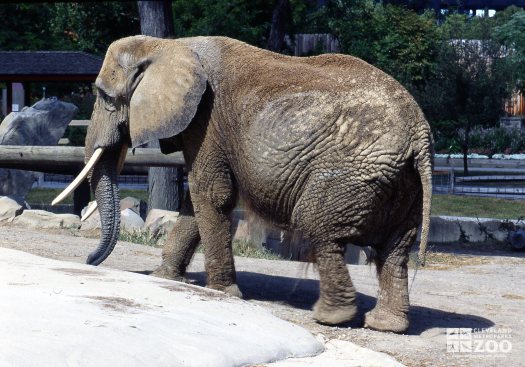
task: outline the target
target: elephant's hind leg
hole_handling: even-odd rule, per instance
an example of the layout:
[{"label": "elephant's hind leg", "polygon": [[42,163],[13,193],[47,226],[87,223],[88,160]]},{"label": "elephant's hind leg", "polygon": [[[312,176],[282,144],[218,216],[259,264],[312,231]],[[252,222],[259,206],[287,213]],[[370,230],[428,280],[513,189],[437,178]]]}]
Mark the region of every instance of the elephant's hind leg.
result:
[{"label": "elephant's hind leg", "polygon": [[409,323],[408,315],[409,307],[408,280],[408,263],[410,247],[415,240],[417,233],[417,225],[415,225],[405,232],[393,238],[385,248],[378,250],[376,261],[376,265],[379,282],[379,291],[375,308],[366,313],[364,327],[382,331],[390,331],[398,333],[403,333],[408,329]]},{"label": "elephant's hind leg", "polygon": [[357,309],[355,302],[355,289],[351,280],[344,258],[345,246],[333,242],[317,243],[312,241],[319,270],[320,280],[320,296],[314,307],[314,318],[321,323],[334,325],[349,321],[355,316]]}]

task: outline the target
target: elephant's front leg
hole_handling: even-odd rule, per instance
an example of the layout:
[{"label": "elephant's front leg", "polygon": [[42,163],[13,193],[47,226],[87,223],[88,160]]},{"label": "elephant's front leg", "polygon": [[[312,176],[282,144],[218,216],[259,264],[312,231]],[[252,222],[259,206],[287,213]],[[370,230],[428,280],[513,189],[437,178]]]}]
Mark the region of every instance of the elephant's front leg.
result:
[{"label": "elephant's front leg", "polygon": [[366,313],[364,326],[373,329],[383,331],[390,331],[398,333],[403,333],[408,329],[409,323],[408,315],[409,307],[408,280],[408,270],[407,266],[408,260],[409,250],[417,235],[417,227],[413,227],[393,240],[388,247],[378,250],[378,256],[376,260],[376,264],[379,281],[379,291],[376,305],[374,309]]},{"label": "elephant's front leg", "polygon": [[189,193],[184,198],[177,222],[174,227],[168,234],[162,253],[162,262],[160,266],[154,273],[155,276],[176,280],[184,280],[186,270],[189,265],[197,247],[200,241],[200,235],[195,217],[194,212]]},{"label": "elephant's front leg", "polygon": [[[190,182],[191,195],[205,256],[205,268],[207,275],[207,286],[238,297],[243,297],[236,283],[236,275],[232,248],[231,215],[235,202],[235,192],[229,177],[225,175],[223,170],[223,175],[215,176],[213,180],[207,180]],[[210,183],[206,190],[202,189],[202,182]]]},{"label": "elephant's front leg", "polygon": [[355,316],[357,309],[355,302],[355,289],[348,272],[344,258],[345,246],[333,242],[312,242],[315,252],[316,262],[318,266],[320,279],[320,296],[314,307],[314,318],[321,323],[334,325],[349,321]]}]

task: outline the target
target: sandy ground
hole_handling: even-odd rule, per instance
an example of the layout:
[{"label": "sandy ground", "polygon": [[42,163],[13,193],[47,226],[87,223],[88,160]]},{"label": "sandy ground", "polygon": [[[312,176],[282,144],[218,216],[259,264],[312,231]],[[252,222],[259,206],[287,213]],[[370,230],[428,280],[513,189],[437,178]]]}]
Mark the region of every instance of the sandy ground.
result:
[{"label": "sandy ground", "polygon": [[[311,308],[318,295],[318,276],[313,266],[302,263],[244,258],[236,258],[239,285],[246,299],[270,309],[276,316],[303,326],[325,340],[337,339],[350,341],[373,350],[387,353],[408,366],[525,366],[525,254],[493,249],[483,251],[461,246],[450,246],[434,249],[427,267],[418,270],[411,292],[410,328],[406,335],[377,332],[360,328],[364,313],[374,306],[377,284],[374,268],[369,266],[348,266],[358,293],[360,312],[357,320],[343,327],[330,327],[317,324],[311,319]],[[76,231],[38,231],[6,225],[0,225],[0,246],[24,251],[49,258],[84,263],[88,253],[96,247],[98,240],[80,237]],[[120,241],[103,266],[148,274],[160,264],[160,249]],[[200,285],[204,284],[203,257],[197,253],[191,265],[189,276],[190,281]],[[447,330],[452,331],[457,328],[473,329],[473,333],[464,335],[464,340],[455,335],[448,337],[448,348],[461,345],[462,351],[457,353],[447,351]]]}]

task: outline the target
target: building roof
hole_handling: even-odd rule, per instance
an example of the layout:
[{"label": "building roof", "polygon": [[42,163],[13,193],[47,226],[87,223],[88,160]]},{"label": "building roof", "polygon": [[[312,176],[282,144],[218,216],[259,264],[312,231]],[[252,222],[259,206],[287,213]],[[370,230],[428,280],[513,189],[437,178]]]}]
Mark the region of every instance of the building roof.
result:
[{"label": "building roof", "polygon": [[103,61],[100,57],[83,52],[73,51],[0,51],[0,81],[17,79],[22,80],[49,78],[54,79],[58,77],[76,79],[81,78],[88,78],[94,80],[100,69]]}]

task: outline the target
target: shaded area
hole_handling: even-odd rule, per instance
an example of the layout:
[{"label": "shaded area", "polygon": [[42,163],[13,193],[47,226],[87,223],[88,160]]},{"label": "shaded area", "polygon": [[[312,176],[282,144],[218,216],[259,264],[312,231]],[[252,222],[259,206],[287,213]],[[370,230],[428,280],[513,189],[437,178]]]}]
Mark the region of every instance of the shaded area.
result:
[{"label": "shaded area", "polygon": [[[240,271],[237,276],[239,286],[246,300],[266,301],[285,304],[303,310],[311,310],[319,295],[319,280],[294,278],[275,275],[270,275],[252,272]],[[420,306],[411,306],[409,313],[410,325],[407,335],[418,335],[429,329],[436,328],[488,328],[496,325],[493,321],[479,316],[452,312]],[[375,306],[376,298],[357,292],[357,302],[359,309],[356,319],[349,323],[338,326],[357,328],[363,327],[364,314]],[[205,286],[206,275],[204,272],[192,272],[187,274],[188,281],[196,285]]]}]

